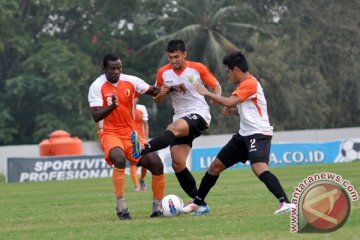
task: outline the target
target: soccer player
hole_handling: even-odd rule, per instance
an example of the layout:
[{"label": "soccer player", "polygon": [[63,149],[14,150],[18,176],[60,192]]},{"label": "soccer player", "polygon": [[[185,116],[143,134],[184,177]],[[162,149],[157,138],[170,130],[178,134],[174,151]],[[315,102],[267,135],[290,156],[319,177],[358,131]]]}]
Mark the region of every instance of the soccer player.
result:
[{"label": "soccer player", "polygon": [[[193,140],[201,135],[210,125],[211,117],[208,104],[206,103],[205,98],[196,91],[194,87],[194,83],[204,84],[213,90],[215,95],[221,95],[221,88],[218,81],[204,64],[187,60],[187,53],[185,43],[181,40],[171,40],[167,46],[167,55],[169,63],[157,70],[156,83],[155,85],[161,87],[162,92],[154,98],[156,103],[162,102],[167,91],[171,98],[174,111],[173,122],[167,126],[166,131],[161,135],[152,139],[142,150],[133,154],[136,158],[140,154],[144,154],[162,149],[170,146],[172,161],[172,166],[182,189],[186,192],[189,197],[194,198],[198,193],[195,179],[189,170],[186,166],[186,159],[191,149]],[[197,213],[200,214],[210,212],[208,207],[205,202]],[[177,91],[172,91],[175,86],[184,86],[183,91],[177,87]],[[132,139],[134,144],[136,144],[136,134],[134,134]]]},{"label": "soccer player", "polygon": [[253,173],[266,185],[266,186],[271,193],[278,199],[280,206],[273,214],[278,214],[291,211],[291,208],[295,207],[289,200],[280,183],[276,176],[270,172],[268,164],[269,160],[271,141],[273,133],[273,128],[270,124],[267,112],[267,105],[263,90],[260,84],[255,77],[250,74],[248,64],[244,55],[240,51],[227,56],[223,59],[223,63],[226,67],[227,73],[232,83],[237,85],[236,90],[228,97],[219,96],[210,92],[204,87],[200,85],[195,86],[197,91],[201,94],[224,106],[223,111],[224,115],[235,114],[240,115],[240,129],[225,146],[221,149],[216,158],[211,164],[201,181],[197,195],[192,202],[181,210],[186,213],[197,211],[201,206],[210,189],[214,186],[221,172],[239,162],[245,163],[249,159]]},{"label": "soccer player", "polygon": [[[145,140],[143,141],[148,141],[149,131],[148,117],[148,113],[146,108],[147,107],[141,104],[138,104],[138,98],[135,98],[134,101],[136,105],[135,120],[136,128],[139,138],[143,138]],[[131,163],[130,166],[130,173],[134,186],[134,190],[135,192],[139,192],[141,188],[141,190],[147,190],[147,185],[144,179],[147,173],[147,169],[143,167],[141,167],[141,173],[140,178],[138,183],[137,172],[137,168],[136,164]]]},{"label": "soccer player", "polygon": [[134,99],[140,94],[146,94],[154,96],[160,93],[161,89],[149,85],[140,78],[122,73],[122,64],[120,58],[114,54],[108,54],[103,59],[103,69],[104,73],[95,80],[91,85],[89,91],[88,98],[92,116],[98,127],[98,133],[99,141],[108,164],[113,167],[113,176],[112,174],[113,187],[116,199],[116,212],[120,220],[130,220],[131,216],[128,210],[125,200],[125,173],[126,159],[139,166],[143,166],[149,170],[152,174],[152,189],[153,193],[152,210],[150,217],[156,217],[161,216],[160,206],[161,200],[164,196],[165,184],[165,177],[163,171],[163,164],[157,153],[148,153],[138,160],[132,157],[133,146],[130,139],[132,132],[135,128],[135,107]]}]

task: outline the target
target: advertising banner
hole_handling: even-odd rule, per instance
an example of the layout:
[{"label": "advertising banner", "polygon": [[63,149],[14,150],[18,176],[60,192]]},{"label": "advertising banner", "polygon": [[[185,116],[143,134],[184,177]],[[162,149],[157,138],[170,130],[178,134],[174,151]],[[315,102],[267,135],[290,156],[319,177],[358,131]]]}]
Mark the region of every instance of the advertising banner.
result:
[{"label": "advertising banner", "polygon": [[32,182],[56,180],[63,180],[80,179],[104,177],[108,177],[112,176],[112,169],[105,161],[102,155],[96,155],[94,156],[78,156],[56,157],[28,158],[7,158],[7,164],[8,168],[7,171],[7,182]]},{"label": "advertising banner", "polygon": [[[92,156],[77,156],[55,157],[27,158],[17,158],[15,157],[7,159],[7,182],[19,182],[40,181],[63,180],[80,179],[106,177],[112,177],[112,169],[105,161],[102,155],[94,155]],[[272,144],[271,149],[269,166],[284,166],[304,164],[337,163],[335,162],[349,162],[360,159],[360,139],[350,139],[346,140],[318,143],[284,143]],[[213,147],[209,148],[193,148],[187,160],[187,167],[193,171],[205,171],[210,165],[222,147]],[[161,150],[158,153],[164,164],[164,173],[173,173],[171,157],[169,148]],[[249,167],[249,161],[245,164],[239,163],[235,164],[232,168],[240,168]],[[125,174],[129,174],[128,167]]]},{"label": "advertising banner", "polygon": [[[319,143],[286,143],[272,144],[271,149],[269,166],[284,166],[304,164],[332,163],[339,162],[348,162],[360,159],[360,139],[350,139],[348,140]],[[221,147],[213,147],[211,148],[202,148],[192,149],[192,171],[202,171],[207,169],[215,158]],[[245,164],[239,163],[235,164],[232,168],[243,168],[249,166],[249,161]]]},{"label": "advertising banner", "polygon": [[[50,157],[30,158],[19,158],[13,157],[7,159],[7,183],[18,182],[35,182],[57,180],[63,180],[82,179],[93,178],[112,177],[112,169],[106,162],[103,155],[97,155],[85,156]],[[170,151],[169,148],[158,151],[158,153],[164,164],[164,173],[173,173]],[[129,163],[127,160],[127,167],[124,172],[128,175],[130,174],[129,167],[128,169]],[[138,173],[140,174],[142,168],[138,168]]]}]

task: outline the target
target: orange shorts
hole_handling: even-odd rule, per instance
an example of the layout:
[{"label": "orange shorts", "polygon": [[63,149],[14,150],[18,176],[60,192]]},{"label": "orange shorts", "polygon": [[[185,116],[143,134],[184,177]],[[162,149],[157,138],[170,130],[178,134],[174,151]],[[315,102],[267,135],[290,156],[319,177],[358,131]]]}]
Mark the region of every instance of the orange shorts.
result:
[{"label": "orange shorts", "polygon": [[[132,163],[137,164],[139,160],[140,159],[136,159],[132,156],[133,146],[130,137],[126,138],[127,137],[120,137],[115,135],[107,134],[103,134],[99,135],[99,141],[102,149],[104,153],[106,162],[112,167],[113,163],[109,157],[110,150],[116,147],[118,147],[122,149],[125,155],[126,159],[130,161]],[[146,142],[143,138],[139,138],[140,142],[143,146]]]}]

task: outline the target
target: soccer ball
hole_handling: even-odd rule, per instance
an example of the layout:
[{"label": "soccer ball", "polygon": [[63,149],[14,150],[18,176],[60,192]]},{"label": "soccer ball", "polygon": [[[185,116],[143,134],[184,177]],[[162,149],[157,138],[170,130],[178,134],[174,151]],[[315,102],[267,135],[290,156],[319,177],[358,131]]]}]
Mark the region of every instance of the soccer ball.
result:
[{"label": "soccer ball", "polygon": [[165,196],[161,201],[161,207],[163,216],[168,217],[180,215],[182,207],[184,206],[183,201],[179,196],[172,194]]},{"label": "soccer ball", "polygon": [[341,153],[345,162],[350,162],[355,160],[360,159],[360,142],[352,140],[346,140],[342,143],[341,152]]}]

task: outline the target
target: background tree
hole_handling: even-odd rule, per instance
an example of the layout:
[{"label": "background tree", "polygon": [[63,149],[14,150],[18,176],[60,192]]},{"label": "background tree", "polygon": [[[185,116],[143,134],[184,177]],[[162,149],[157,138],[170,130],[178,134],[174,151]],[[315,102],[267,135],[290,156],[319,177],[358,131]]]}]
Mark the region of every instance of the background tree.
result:
[{"label": "background tree", "polygon": [[359,78],[359,62],[352,59],[359,57],[359,22],[354,21],[353,14],[360,9],[360,3],[356,1],[349,1],[346,5],[341,1],[333,1],[329,3],[325,1],[269,1],[267,5],[255,7],[259,12],[267,12],[265,19],[274,23],[267,28],[275,37],[272,41],[265,44],[254,39],[252,41],[258,53],[263,53],[264,57],[254,52],[251,56],[268,89],[270,110],[277,130],[324,128],[334,128],[354,126],[358,125],[360,110],[359,105],[350,102],[359,102],[359,81],[353,80]]},{"label": "background tree", "polygon": [[[115,52],[121,55],[123,60],[127,58],[126,44],[121,38],[123,31],[131,22],[130,9],[133,5],[126,3],[128,1],[35,1],[23,1],[16,2],[0,1],[4,14],[1,14],[2,38],[0,67],[1,81],[1,96],[0,127],[4,128],[0,136],[0,143],[6,144],[29,143],[39,142],[43,138],[53,131],[60,128],[68,131],[84,139],[95,139],[96,128],[91,118],[87,101],[87,91],[92,81],[101,73],[100,64],[103,56],[109,52]],[[119,13],[119,8],[124,10]]]},{"label": "background tree", "polygon": [[[261,19],[251,6],[244,1],[220,0],[204,0],[200,1],[169,1],[161,6],[161,11],[154,15],[149,16],[150,27],[155,29],[156,39],[148,44],[140,48],[136,53],[137,59],[141,59],[144,56],[159,56],[156,67],[166,63],[167,59],[165,52],[167,42],[172,39],[183,39],[187,45],[190,60],[202,62],[209,67],[218,78],[226,80],[226,76],[222,61],[224,55],[230,52],[241,49],[246,50],[251,50],[251,45],[248,40],[253,34],[258,33],[263,37],[268,38],[272,37],[261,27]],[[210,129],[207,133],[221,133],[232,124],[232,120],[228,118],[224,118],[219,114],[222,109],[218,107],[214,109],[214,115],[219,115],[219,118],[214,118],[213,123],[217,128]],[[168,110],[172,108],[168,100],[158,111],[159,115],[166,116],[161,118],[164,122],[164,127],[169,120],[172,113]],[[150,120],[150,124],[155,127],[155,135],[164,129],[158,129]],[[230,89],[229,85],[226,81],[222,84],[225,89]],[[153,114],[153,119],[158,123],[158,116]],[[153,79],[155,79],[155,72],[152,72]],[[163,109],[167,109],[165,113]]]},{"label": "background tree", "polygon": [[[239,49],[245,53],[249,61],[251,71],[261,82],[267,97],[271,121],[276,130],[349,127],[358,125],[360,121],[360,53],[359,22],[356,17],[360,9],[360,2],[356,0],[342,1],[316,1],[268,0],[262,1],[240,0],[185,0],[181,1],[159,0],[118,0],[38,1],[24,0],[14,1],[0,0],[0,145],[11,144],[37,143],[54,130],[61,128],[85,140],[96,140],[96,127],[91,118],[87,101],[87,94],[90,83],[101,73],[101,59],[107,52],[119,53],[124,64],[124,72],[142,77],[150,84],[154,84],[156,69],[166,62],[165,48],[168,41],[173,38],[183,38],[187,43],[191,60],[204,62],[221,82],[225,95],[230,94],[233,88],[223,71],[222,58],[228,52]],[[139,100],[147,106],[150,113],[151,137],[160,133],[171,120],[172,112],[169,99],[158,108],[149,97],[143,97]],[[238,121],[219,114],[221,107],[212,107],[213,118],[212,126],[206,134],[232,133],[238,129]]]}]

